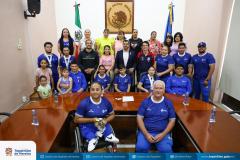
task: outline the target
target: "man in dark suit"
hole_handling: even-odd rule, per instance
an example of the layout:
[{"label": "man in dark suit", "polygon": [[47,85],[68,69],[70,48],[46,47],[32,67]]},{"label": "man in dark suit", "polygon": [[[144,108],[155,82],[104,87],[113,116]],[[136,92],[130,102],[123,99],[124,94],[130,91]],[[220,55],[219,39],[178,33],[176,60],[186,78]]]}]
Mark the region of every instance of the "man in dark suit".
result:
[{"label": "man in dark suit", "polygon": [[128,40],[124,40],[123,43],[123,50],[118,51],[116,55],[115,62],[115,71],[114,69],[115,75],[119,73],[119,70],[120,66],[125,66],[127,73],[128,74],[130,75],[132,80],[132,85],[130,86],[134,86],[135,84],[135,71],[134,73],[136,66],[136,55],[134,51],[130,50],[130,44]]}]

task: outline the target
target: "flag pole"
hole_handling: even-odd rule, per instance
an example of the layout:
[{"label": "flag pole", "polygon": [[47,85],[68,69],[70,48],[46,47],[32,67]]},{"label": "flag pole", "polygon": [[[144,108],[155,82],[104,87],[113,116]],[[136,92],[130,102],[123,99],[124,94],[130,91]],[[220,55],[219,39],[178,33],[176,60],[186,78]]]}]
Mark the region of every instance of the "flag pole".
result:
[{"label": "flag pole", "polygon": [[73,54],[75,54],[75,57],[77,60],[80,49],[79,46],[80,48],[80,39],[81,41],[83,34],[82,36],[81,25],[79,10],[80,3],[75,2],[75,5],[73,6],[75,9],[75,26],[77,26],[77,29],[75,31],[75,38],[76,48],[77,46],[76,51],[77,52]]},{"label": "flag pole", "polygon": [[168,35],[172,35],[172,25],[174,20],[173,9],[174,6],[172,2],[168,5],[168,10],[169,10],[168,14],[169,12],[166,26],[164,40],[166,40],[166,38]]}]

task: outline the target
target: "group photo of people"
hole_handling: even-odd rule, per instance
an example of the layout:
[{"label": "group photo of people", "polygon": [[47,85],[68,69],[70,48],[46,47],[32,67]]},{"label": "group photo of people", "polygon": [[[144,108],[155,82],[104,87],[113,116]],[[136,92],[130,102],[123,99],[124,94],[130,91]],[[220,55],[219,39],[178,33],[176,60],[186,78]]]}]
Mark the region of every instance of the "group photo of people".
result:
[{"label": "group photo of people", "polygon": [[114,159],[158,159],[192,159],[196,160],[209,159],[239,159],[240,154],[240,77],[237,70],[240,57],[238,39],[240,35],[240,0],[200,0],[150,0],[146,1],[138,0],[8,0],[2,2],[0,6],[1,27],[0,31],[3,38],[0,40],[2,77],[0,95],[0,159],[83,159],[93,160]]},{"label": "group photo of people", "polygon": [[[104,28],[103,37],[95,39],[91,39],[91,31],[88,29],[85,30],[83,39],[79,42],[75,42],[67,28],[63,28],[61,37],[58,42],[58,53],[52,53],[53,44],[47,41],[44,45],[45,52],[38,57],[38,68],[36,72],[36,89],[40,90],[43,89],[42,83],[45,84],[45,89],[49,92],[38,92],[41,98],[47,97],[54,91],[60,94],[88,91],[92,82],[99,82],[102,86],[105,92],[151,92],[153,88],[153,82],[156,80],[162,80],[165,84],[167,93],[182,95],[190,95],[197,99],[201,96],[203,101],[208,102],[211,88],[211,79],[215,66],[215,60],[212,54],[207,51],[207,45],[204,41],[196,44],[199,53],[193,54],[187,52],[187,43],[183,41],[183,35],[179,32],[175,33],[174,36],[168,35],[163,43],[157,39],[157,32],[152,30],[149,40],[143,40],[138,37],[138,30],[134,28],[131,38],[128,40],[126,39],[123,31],[119,31],[116,38],[109,37],[109,30]],[[75,54],[78,49],[79,53]]]},{"label": "group photo of people", "polygon": [[[71,93],[91,92],[89,97],[81,101],[76,111],[74,121],[80,125],[82,135],[88,142],[88,152],[93,151],[97,144],[98,138],[103,136],[106,141],[114,143],[118,143],[119,139],[115,136],[109,123],[114,117],[114,111],[111,104],[108,99],[104,98],[104,93],[119,92],[145,92],[149,93],[149,97],[144,100],[138,110],[137,115],[137,122],[139,129],[137,135],[136,152],[148,152],[150,149],[150,144],[155,142],[158,152],[172,152],[172,142],[170,133],[175,123],[175,113],[173,105],[171,101],[164,97],[165,92],[171,94],[182,96],[188,96],[208,102],[211,89],[211,80],[215,67],[215,60],[212,54],[207,51],[207,46],[206,42],[199,42],[196,46],[199,53],[187,53],[187,42],[184,42],[184,37],[181,32],[177,32],[173,35],[167,35],[164,42],[160,42],[157,38],[157,31],[152,31],[148,40],[142,40],[138,35],[138,30],[134,28],[130,39],[126,39],[124,31],[119,31],[116,37],[109,37],[109,29],[103,29],[103,37],[92,39],[90,29],[85,29],[84,36],[80,42],[75,42],[67,28],[63,28],[57,45],[50,42],[44,42],[44,47],[45,53],[40,54],[37,60],[38,68],[36,72],[36,85],[35,89],[42,100],[53,95],[61,95]],[[52,53],[53,44],[58,46],[58,53]],[[96,123],[104,126],[100,130]],[[167,114],[162,114],[162,110],[166,110]]]}]

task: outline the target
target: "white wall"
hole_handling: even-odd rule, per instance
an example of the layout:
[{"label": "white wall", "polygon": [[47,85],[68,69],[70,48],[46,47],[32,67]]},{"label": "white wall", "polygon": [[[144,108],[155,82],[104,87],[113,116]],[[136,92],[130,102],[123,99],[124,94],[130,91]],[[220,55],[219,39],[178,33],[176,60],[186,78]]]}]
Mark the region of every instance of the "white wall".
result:
[{"label": "white wall", "polygon": [[240,100],[240,87],[239,83],[240,79],[240,74],[235,74],[239,72],[239,62],[240,56],[239,52],[240,48],[239,41],[236,40],[239,39],[240,35],[240,29],[239,31],[240,25],[240,20],[239,22],[240,16],[240,9],[239,11],[240,5],[240,1],[236,0],[234,2],[234,6],[232,14],[231,23],[230,23],[228,36],[226,48],[224,58],[224,62],[221,76],[220,87],[223,92],[228,94],[236,99]]},{"label": "white wall", "polygon": [[[134,0],[134,28],[139,29],[139,36],[145,40],[149,39],[151,31],[156,30],[158,33],[158,37],[162,42],[164,36],[166,24],[168,16],[168,6],[171,1],[169,0]],[[105,26],[105,0],[76,0],[80,5],[80,17],[83,31],[87,28],[92,29],[92,35],[94,38],[101,37],[103,30]],[[55,8],[57,28],[58,37],[60,37],[62,28],[66,27],[70,30],[72,37],[74,32],[76,28],[75,25],[75,11],[73,5],[75,4],[75,0],[55,0]],[[185,7],[185,0],[177,1],[173,1],[174,5],[175,5],[174,10],[174,16],[175,21],[173,27],[173,32],[183,31],[183,26]],[[131,37],[127,34],[127,38]]]},{"label": "white wall", "polygon": [[229,18],[231,11],[233,0],[202,0],[201,1],[197,0],[186,0],[186,6],[184,20],[183,35],[184,33],[184,41],[186,41],[188,46],[188,51],[193,54],[197,54],[197,46],[198,42],[203,41],[207,42],[207,50],[213,54],[216,60],[216,66],[212,81],[212,88],[211,97],[217,102],[221,101],[221,96],[218,90],[218,85],[220,77],[221,69],[220,67],[223,60],[224,48],[228,27],[229,22]]},{"label": "white wall", "polygon": [[[23,11],[27,9],[26,4],[26,0],[9,0],[5,1],[1,1],[0,10],[0,18],[1,22],[0,29],[0,35],[3,37],[0,41],[1,54],[0,65],[1,76],[0,81],[0,98],[1,96],[0,105],[0,112],[10,112],[14,110],[21,105],[22,96],[29,96],[33,92],[33,88],[35,84],[34,78],[36,67],[36,61],[37,57],[43,50],[43,43],[46,41],[52,41],[55,45],[54,51],[56,51],[57,36],[56,31],[56,27],[54,7],[54,0],[42,1],[41,6],[41,13],[34,18],[24,19]],[[22,49],[18,51],[17,45],[20,38],[22,45]]]},{"label": "white wall", "polygon": [[[207,42],[207,48],[209,52],[213,53],[216,59],[216,69],[213,76],[213,84],[211,96],[214,100],[219,102],[221,99],[221,94],[219,91],[218,87],[221,71],[220,67],[223,59],[224,47],[228,27],[229,17],[233,0],[200,0],[174,0],[174,16],[173,33],[178,31],[183,32],[185,42],[187,43],[188,51],[193,54],[197,54],[197,46],[198,42],[203,41]],[[134,2],[135,6],[134,27],[139,30],[139,36],[145,40],[149,39],[150,32],[155,29],[158,33],[158,38],[163,41],[168,14],[168,5],[172,0],[135,0]],[[105,0],[77,0],[80,5],[80,15],[83,29],[88,28],[92,29],[92,34],[94,38],[102,36],[102,32],[105,26]],[[73,6],[75,2],[74,0],[55,0],[55,9],[57,22],[57,33],[59,38],[63,27],[68,27],[73,34],[75,29],[74,24],[74,19],[75,15]]]}]

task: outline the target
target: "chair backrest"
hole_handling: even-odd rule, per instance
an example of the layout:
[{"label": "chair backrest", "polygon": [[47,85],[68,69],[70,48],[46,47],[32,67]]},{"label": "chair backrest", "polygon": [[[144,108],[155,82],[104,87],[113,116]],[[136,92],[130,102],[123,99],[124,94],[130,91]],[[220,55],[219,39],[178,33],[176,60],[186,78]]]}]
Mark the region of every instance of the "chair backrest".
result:
[{"label": "chair backrest", "polygon": [[[6,112],[0,112],[0,116],[5,116],[10,117],[12,115],[10,113]],[[2,122],[0,117],[0,124],[1,126],[1,122]]]},{"label": "chair backrest", "polygon": [[234,113],[240,114],[240,111],[235,111],[237,110],[228,112],[230,114],[236,114]]},{"label": "chair backrest", "polygon": [[34,91],[29,97],[30,101],[39,101],[40,99],[40,98],[36,90],[34,90]]},{"label": "chair backrest", "polygon": [[6,112],[0,112],[0,115],[2,115],[10,117],[12,115],[10,113]]}]

